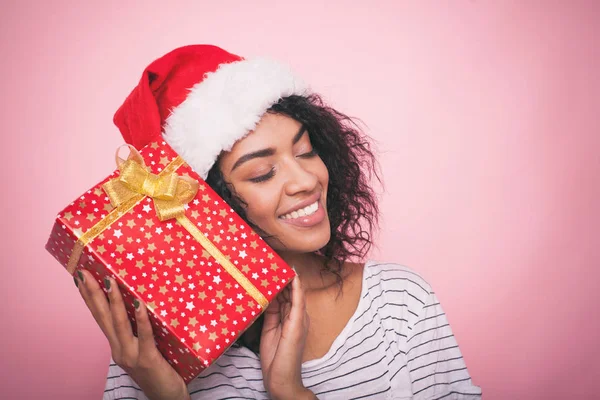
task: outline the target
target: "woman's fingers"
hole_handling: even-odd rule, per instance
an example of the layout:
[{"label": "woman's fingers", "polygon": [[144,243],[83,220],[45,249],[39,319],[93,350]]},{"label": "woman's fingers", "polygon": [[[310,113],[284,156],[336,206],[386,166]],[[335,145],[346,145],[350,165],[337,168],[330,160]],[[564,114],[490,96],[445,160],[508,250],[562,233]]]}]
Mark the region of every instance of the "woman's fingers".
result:
[{"label": "woman's fingers", "polygon": [[300,279],[296,278],[293,280],[298,281],[295,286],[292,286],[292,305],[290,313],[290,319],[295,323],[295,329],[301,340],[305,341],[309,328],[310,320],[307,311],[305,293]]},{"label": "woman's fingers", "polygon": [[[292,285],[291,284],[284,287],[284,288],[280,293],[281,298],[281,302],[285,303],[287,302],[291,302],[291,289]],[[297,279],[297,277],[296,277],[292,279]]]},{"label": "woman's fingers", "polygon": [[109,342],[111,348],[113,352],[120,352],[120,345],[114,328],[109,304],[103,291],[100,287],[98,283],[88,271],[78,269],[75,274],[75,279],[78,284],[78,289],[88,308]]},{"label": "woman's fingers", "polygon": [[283,335],[295,342],[304,340],[303,338],[305,337],[308,330],[308,323],[305,299],[302,287],[299,278],[295,277],[290,285],[291,287],[291,303],[282,303],[280,308],[282,325]]},{"label": "woman's fingers", "polygon": [[264,313],[264,316],[262,332],[268,332],[280,326],[281,321],[280,304],[280,298],[278,294],[268,306]]},{"label": "woman's fingers", "polygon": [[290,319],[298,321],[304,321],[305,316],[306,312],[306,303],[304,293],[299,277],[295,277],[292,282],[291,292],[292,301],[292,305],[290,313]]},{"label": "woman's fingers", "polygon": [[137,326],[138,340],[140,354],[152,354],[156,349],[153,331],[146,306],[142,301],[135,299],[133,304],[136,306],[135,313],[136,322]]},{"label": "woman's fingers", "polygon": [[131,323],[128,317],[122,295],[115,280],[107,276],[104,280],[108,293],[108,297],[110,301],[110,308],[114,329],[122,350],[124,357],[129,358],[137,357],[137,348],[132,330]]}]

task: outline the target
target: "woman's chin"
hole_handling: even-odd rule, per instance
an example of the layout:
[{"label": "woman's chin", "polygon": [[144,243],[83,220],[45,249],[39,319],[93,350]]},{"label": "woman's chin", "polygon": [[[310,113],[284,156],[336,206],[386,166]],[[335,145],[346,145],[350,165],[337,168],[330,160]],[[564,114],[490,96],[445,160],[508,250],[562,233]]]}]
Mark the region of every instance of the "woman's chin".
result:
[{"label": "woman's chin", "polygon": [[329,219],[326,213],[323,219],[318,223],[311,226],[300,226],[278,219],[275,224],[271,224],[271,229],[268,230],[271,234],[265,238],[266,243],[272,248],[279,253],[291,253],[295,254],[304,253],[312,253],[321,249],[327,245],[331,236]]},{"label": "woman's chin", "polygon": [[320,250],[328,244],[330,239],[330,233],[328,229],[327,231],[320,234],[310,235],[294,235],[294,237],[289,237],[290,240],[284,240],[282,241],[276,240],[271,243],[267,242],[271,247],[279,253],[301,254],[304,253],[313,253]]}]

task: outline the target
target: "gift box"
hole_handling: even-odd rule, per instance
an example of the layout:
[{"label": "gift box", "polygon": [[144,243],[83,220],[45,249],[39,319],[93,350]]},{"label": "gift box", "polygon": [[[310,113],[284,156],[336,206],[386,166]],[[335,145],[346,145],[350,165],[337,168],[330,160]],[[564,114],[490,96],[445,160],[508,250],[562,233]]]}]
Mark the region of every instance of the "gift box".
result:
[{"label": "gift box", "polygon": [[218,359],[265,310],[268,305],[296,274],[231,207],[212,190],[177,154],[167,143],[157,141],[138,151],[129,145],[131,153],[126,160],[117,156],[117,170],[65,208],[57,217],[46,248],[72,275],[80,268],[89,270],[104,290],[103,278],[108,275],[115,279],[122,294],[133,329],[136,334],[133,300],[139,298],[146,302],[158,349],[187,383]]}]

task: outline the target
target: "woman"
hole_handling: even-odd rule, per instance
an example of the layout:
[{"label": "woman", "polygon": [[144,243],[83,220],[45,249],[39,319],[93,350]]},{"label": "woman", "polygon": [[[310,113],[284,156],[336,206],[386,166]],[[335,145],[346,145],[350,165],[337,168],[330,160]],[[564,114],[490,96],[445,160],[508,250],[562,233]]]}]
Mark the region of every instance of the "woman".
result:
[{"label": "woman", "polygon": [[377,225],[378,208],[369,181],[374,170],[374,159],[367,141],[346,116],[327,106],[284,66],[267,60],[246,60],[213,46],[185,46],[159,58],[145,70],[141,80],[114,117],[126,141],[140,148],[161,135],[201,177],[239,213],[289,265],[294,266],[298,276],[269,306],[265,313],[224,355],[187,386],[155,347],[146,309],[142,303],[136,310],[138,338],[132,332],[117,285],[111,279],[106,282],[109,298],[85,270],[76,279],[80,293],[110,343],[112,354],[104,399],[223,399],[227,398],[278,399],[340,399],[363,398],[386,399],[479,399],[482,391],[473,384],[445,316],[429,284],[415,272],[403,266],[364,260],[371,245],[371,232]]}]

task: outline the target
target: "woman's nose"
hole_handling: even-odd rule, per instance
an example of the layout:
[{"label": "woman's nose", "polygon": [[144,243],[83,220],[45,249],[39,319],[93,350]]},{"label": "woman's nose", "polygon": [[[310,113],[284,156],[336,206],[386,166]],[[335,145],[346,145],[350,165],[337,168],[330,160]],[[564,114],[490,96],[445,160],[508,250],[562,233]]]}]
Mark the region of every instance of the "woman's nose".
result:
[{"label": "woman's nose", "polygon": [[318,184],[318,179],[316,175],[296,161],[289,163],[287,167],[286,185],[285,189],[287,195],[293,195],[300,192],[312,192]]}]

